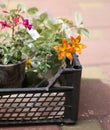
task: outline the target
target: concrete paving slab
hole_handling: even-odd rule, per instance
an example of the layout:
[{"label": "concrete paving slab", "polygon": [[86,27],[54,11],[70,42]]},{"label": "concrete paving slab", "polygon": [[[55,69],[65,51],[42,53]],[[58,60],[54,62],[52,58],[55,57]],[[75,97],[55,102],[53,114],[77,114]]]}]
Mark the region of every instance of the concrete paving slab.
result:
[{"label": "concrete paving slab", "polygon": [[100,118],[107,115],[107,116],[110,115],[110,85],[105,83],[101,82],[101,80],[97,79],[82,79],[80,94],[79,111],[79,119],[85,119],[96,118],[100,117]]},{"label": "concrete paving slab", "polygon": [[96,120],[80,120],[78,123],[78,124],[71,126],[64,126],[63,125],[62,130],[103,130],[98,121]]},{"label": "concrete paving slab", "polygon": [[101,125],[104,129],[105,130],[110,130],[110,115],[102,117],[98,117],[100,118],[98,119]]},{"label": "concrete paving slab", "polygon": [[95,66],[86,67],[88,66],[84,67],[83,66],[82,77],[82,78],[93,79],[98,79],[102,81],[106,81],[109,80],[109,79],[99,66],[97,66],[99,67]]},{"label": "concrete paving slab", "polygon": [[103,73],[107,75],[109,78],[109,83],[110,81],[110,64],[106,65],[103,65],[101,66]]},{"label": "concrete paving slab", "polygon": [[82,41],[82,42],[86,44],[86,45],[88,47],[83,50],[81,55],[79,56],[81,60],[80,60],[82,65],[86,65],[86,66],[90,65],[92,66],[99,65],[97,66],[105,64],[110,64],[110,59],[109,61],[110,55],[110,49],[109,51],[110,46],[109,42],[106,38],[104,41],[104,39],[102,40],[96,40]]},{"label": "concrete paving slab", "polygon": [[87,67],[87,66],[83,68],[82,80],[81,87],[80,95],[79,112],[79,119],[89,119],[93,118],[98,119],[100,123],[104,130],[109,130],[110,128],[110,94],[110,87],[109,76],[110,72],[108,71],[110,68],[110,66],[108,65],[101,65],[100,67],[98,66],[91,66]]},{"label": "concrete paving slab", "polygon": [[60,130],[60,127],[56,125],[42,125],[38,126],[25,126],[19,127],[21,126],[17,127],[0,127],[0,130]]},{"label": "concrete paving slab", "polygon": [[99,10],[104,8],[104,6],[103,2],[95,1],[81,1],[79,4],[81,8],[81,9],[85,10],[90,9],[95,10],[93,9]]},{"label": "concrete paving slab", "polygon": [[109,2],[97,1],[86,1],[88,0],[79,2],[80,10],[81,10],[81,14],[84,16],[85,22],[87,26],[92,26],[99,27],[103,26],[105,27],[110,25],[109,21],[110,17],[110,15],[107,15],[109,10],[110,3]]}]

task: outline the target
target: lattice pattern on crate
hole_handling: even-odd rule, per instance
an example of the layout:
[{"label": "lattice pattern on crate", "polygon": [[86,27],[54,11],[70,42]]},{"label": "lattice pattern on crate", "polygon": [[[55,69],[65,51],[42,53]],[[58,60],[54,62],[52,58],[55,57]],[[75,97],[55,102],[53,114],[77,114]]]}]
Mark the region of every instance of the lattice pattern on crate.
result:
[{"label": "lattice pattern on crate", "polygon": [[65,100],[65,96],[64,92],[47,92],[45,93],[33,93],[15,94],[5,95],[1,97],[0,102],[0,120],[3,121],[27,121],[44,120],[59,119],[63,119],[64,117],[64,111],[65,107],[64,104]]}]

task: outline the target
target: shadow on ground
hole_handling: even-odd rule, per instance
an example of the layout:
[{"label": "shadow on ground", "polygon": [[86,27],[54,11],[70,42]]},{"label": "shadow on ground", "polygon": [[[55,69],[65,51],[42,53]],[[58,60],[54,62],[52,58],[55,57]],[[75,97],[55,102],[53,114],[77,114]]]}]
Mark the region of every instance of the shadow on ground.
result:
[{"label": "shadow on ground", "polygon": [[81,86],[80,95],[79,112],[79,119],[92,119],[94,118],[99,120],[103,127],[107,129],[108,130],[110,129],[110,85],[108,84],[103,83],[101,80],[97,79],[82,79]]}]

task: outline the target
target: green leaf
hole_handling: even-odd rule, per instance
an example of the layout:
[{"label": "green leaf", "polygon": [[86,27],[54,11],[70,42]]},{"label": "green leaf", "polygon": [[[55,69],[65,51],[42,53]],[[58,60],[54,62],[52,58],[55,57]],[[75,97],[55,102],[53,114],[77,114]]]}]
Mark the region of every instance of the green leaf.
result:
[{"label": "green leaf", "polygon": [[73,22],[65,18],[60,18],[63,22],[67,24],[71,27],[73,27]]},{"label": "green leaf", "polygon": [[32,7],[28,9],[27,12],[31,15],[35,14],[38,10],[38,8],[34,7]]},{"label": "green leaf", "polygon": [[74,16],[75,18],[75,22],[77,26],[81,26],[79,25],[83,24],[83,20],[81,15],[80,14],[76,12]]},{"label": "green leaf", "polygon": [[23,5],[19,4],[17,5],[17,9],[22,8],[22,6]]},{"label": "green leaf", "polygon": [[42,13],[40,16],[40,18],[42,22],[47,19],[48,19],[48,15],[45,11],[45,13]]},{"label": "green leaf", "polygon": [[2,62],[3,64],[7,64],[8,62],[8,61],[7,57],[3,57],[5,58],[2,58]]},{"label": "green leaf", "polygon": [[4,9],[5,7],[6,9],[6,5],[4,4],[0,4],[0,7]]},{"label": "green leaf", "polygon": [[81,29],[81,33],[88,37],[89,37],[89,32],[86,28],[82,28],[84,29]]}]

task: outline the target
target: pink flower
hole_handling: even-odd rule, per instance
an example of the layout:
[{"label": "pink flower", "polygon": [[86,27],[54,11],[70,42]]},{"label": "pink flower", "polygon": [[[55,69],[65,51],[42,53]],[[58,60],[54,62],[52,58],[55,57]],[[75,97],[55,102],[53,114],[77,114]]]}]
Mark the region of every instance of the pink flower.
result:
[{"label": "pink flower", "polygon": [[16,18],[12,18],[13,23],[15,24],[19,23],[19,21],[20,17],[14,17]]},{"label": "pink flower", "polygon": [[8,13],[8,11],[4,10],[3,9],[3,13]]},{"label": "pink flower", "polygon": [[5,21],[0,21],[1,27],[1,29],[4,29],[5,27],[10,28],[12,27]]},{"label": "pink flower", "polygon": [[23,26],[24,24],[25,28],[28,28],[30,30],[32,28],[32,24],[29,24],[29,20],[27,19],[23,19]]}]

